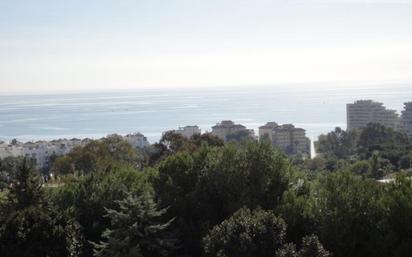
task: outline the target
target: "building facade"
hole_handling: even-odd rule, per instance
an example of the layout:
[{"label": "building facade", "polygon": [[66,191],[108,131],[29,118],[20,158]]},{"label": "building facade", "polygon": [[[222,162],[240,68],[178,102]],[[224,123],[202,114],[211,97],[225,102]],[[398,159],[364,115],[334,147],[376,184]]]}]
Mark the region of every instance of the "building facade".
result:
[{"label": "building facade", "polygon": [[[43,141],[20,143],[22,142],[6,143],[4,142],[0,143],[0,158],[2,159],[8,157],[25,157],[33,159],[36,163],[36,167],[39,169],[50,166],[51,157],[64,155],[70,153],[75,147],[79,146],[83,146],[87,144],[92,140],[88,139],[78,139],[74,138],[72,139],[61,139],[49,141]],[[143,148],[149,144],[148,140],[143,135],[139,133],[130,134],[123,137],[127,142],[135,148]]]},{"label": "building facade", "polygon": [[275,122],[268,122],[264,125],[259,127],[258,133],[259,135],[259,139],[261,140],[265,138],[269,140],[271,142],[273,142],[272,134],[273,130],[279,127],[279,124]]},{"label": "building facade", "polygon": [[303,154],[310,157],[310,139],[306,137],[306,131],[301,128],[297,128],[291,124],[286,124],[280,125],[275,122],[269,122],[259,128],[259,140],[269,140],[272,144],[274,146],[280,149],[289,155]]},{"label": "building facade", "polygon": [[132,133],[134,134],[129,134],[123,137],[132,147],[139,149],[139,148],[142,149],[150,145],[150,144],[147,139],[143,134],[139,133]]},{"label": "building facade", "polygon": [[391,128],[395,130],[399,130],[401,125],[399,116],[395,110],[386,109],[386,107],[381,103],[370,100],[359,100],[353,103],[347,104],[347,130],[359,129],[366,127],[368,123],[378,123],[386,127]]},{"label": "building facade", "polygon": [[192,136],[196,135],[200,135],[201,133],[201,132],[200,128],[196,125],[192,126],[189,126],[181,127],[180,126],[178,130],[175,130],[175,133],[177,133],[181,135],[186,138],[190,139]]},{"label": "building facade", "polygon": [[223,140],[225,142],[229,141],[228,140],[228,136],[233,135],[240,132],[244,132],[247,135],[252,138],[255,138],[253,130],[248,129],[244,126],[240,124],[235,124],[233,121],[229,120],[224,120],[212,127],[212,131],[211,134],[216,136]]},{"label": "building facade", "polygon": [[408,103],[404,103],[404,109],[401,116],[402,127],[404,131],[408,136],[412,138],[412,102],[406,102]]}]

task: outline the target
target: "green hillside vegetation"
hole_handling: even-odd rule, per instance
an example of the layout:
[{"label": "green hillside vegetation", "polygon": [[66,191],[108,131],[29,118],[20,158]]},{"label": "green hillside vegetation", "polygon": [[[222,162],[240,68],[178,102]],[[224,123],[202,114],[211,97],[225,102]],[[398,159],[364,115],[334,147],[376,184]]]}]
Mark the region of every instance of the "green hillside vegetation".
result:
[{"label": "green hillside vegetation", "polygon": [[[28,160],[13,158],[1,161],[0,224],[0,256],[46,256],[65,257],[73,256],[88,257],[131,256],[244,257],[260,256],[287,257],[407,257],[412,251],[412,180],[409,176],[411,165],[411,147],[409,139],[402,134],[371,123],[365,130],[347,132],[338,128],[326,135],[320,136],[316,145],[319,155],[313,159],[289,158],[266,142],[247,140],[225,144],[219,139],[209,134],[188,139],[173,133],[165,134],[160,142],[144,150],[136,150],[115,135],[103,140],[94,141],[82,148],[77,148],[70,154],[56,158],[51,168],[48,181]],[[394,182],[382,183],[377,180],[390,175]]]}]

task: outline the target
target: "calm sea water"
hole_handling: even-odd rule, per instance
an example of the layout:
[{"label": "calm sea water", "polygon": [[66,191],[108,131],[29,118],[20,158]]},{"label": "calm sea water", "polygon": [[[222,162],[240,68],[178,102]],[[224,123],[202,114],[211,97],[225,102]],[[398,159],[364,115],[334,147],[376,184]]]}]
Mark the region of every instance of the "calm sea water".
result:
[{"label": "calm sea water", "polygon": [[308,87],[304,89],[271,87],[251,87],[215,89],[188,89],[170,90],[172,89],[92,93],[33,95],[0,95],[0,139],[5,140],[16,138],[22,141],[61,138],[83,137],[98,138],[112,133],[125,134],[135,132],[140,132],[147,136],[150,142],[158,141],[163,131],[186,125],[199,125],[203,131],[209,131],[214,124],[224,119],[229,119],[253,129],[269,121],[275,121],[279,123],[292,123],[307,130],[308,135],[313,139],[320,134],[330,131],[337,126],[346,128],[346,104],[359,99],[371,99],[382,102],[389,108],[401,111],[405,101],[412,101],[412,84],[398,84],[341,89],[332,87],[325,89],[313,89]]}]

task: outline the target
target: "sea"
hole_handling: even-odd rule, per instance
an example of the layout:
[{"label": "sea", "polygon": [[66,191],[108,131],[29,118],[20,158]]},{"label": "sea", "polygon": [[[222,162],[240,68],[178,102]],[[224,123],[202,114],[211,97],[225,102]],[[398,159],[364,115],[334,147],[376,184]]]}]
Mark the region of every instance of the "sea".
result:
[{"label": "sea", "polygon": [[346,128],[346,104],[362,99],[370,99],[384,103],[387,108],[397,110],[399,114],[405,102],[412,101],[412,83],[369,85],[355,86],[333,85],[319,87],[308,85],[290,87],[286,86],[252,86],[232,87],[124,90],[99,92],[31,94],[18,94],[0,95],[0,140],[7,141],[15,138],[23,142],[27,141],[48,140],[62,138],[88,138],[97,139],[113,133],[124,135],[131,133],[140,132],[146,136],[151,144],[160,139],[162,132],[187,125],[198,125],[204,132],[211,131],[211,127],[222,120],[232,120],[258,132],[257,128],[269,121],[274,121],[280,124],[289,123],[306,130],[313,142],[321,133],[326,133],[337,127]]}]

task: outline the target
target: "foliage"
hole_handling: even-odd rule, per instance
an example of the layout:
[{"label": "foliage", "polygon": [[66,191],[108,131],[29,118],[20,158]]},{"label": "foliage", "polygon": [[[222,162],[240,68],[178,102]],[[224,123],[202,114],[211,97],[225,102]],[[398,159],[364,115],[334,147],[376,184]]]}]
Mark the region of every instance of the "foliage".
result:
[{"label": "foliage", "polygon": [[56,189],[52,194],[51,199],[61,210],[66,211],[71,210],[73,219],[77,221],[80,226],[83,237],[81,252],[80,256],[91,256],[93,252],[93,247],[90,242],[98,242],[102,239],[101,234],[110,224],[110,219],[104,215],[106,214],[105,208],[114,209],[117,207],[116,201],[124,199],[127,192],[134,194],[141,194],[144,192],[154,192],[147,180],[147,174],[128,168],[118,168],[120,169],[99,171],[77,178],[66,184]]},{"label": "foliage", "polygon": [[159,210],[151,195],[146,193],[136,196],[128,193],[124,199],[116,201],[119,206],[115,209],[106,209],[106,213],[105,217],[109,218],[111,223],[109,227],[102,233],[103,240],[98,244],[94,244],[95,247],[94,256],[99,257],[113,257],[140,256],[145,257],[166,256],[169,251],[173,249],[176,243],[175,240],[170,238],[165,232],[172,220],[164,224],[160,223],[158,218],[162,216],[166,211],[165,209]]},{"label": "foliage", "polygon": [[223,140],[214,135],[210,133],[198,134],[193,135],[190,139],[185,137],[182,135],[173,131],[168,131],[162,136],[161,140],[150,147],[147,153],[147,163],[152,166],[169,156],[176,153],[181,152],[191,153],[195,151],[204,145],[213,147],[218,146],[223,146],[224,144]]},{"label": "foliage", "polygon": [[316,223],[312,208],[313,208],[312,200],[310,193],[311,188],[305,182],[305,185],[301,185],[300,188],[292,188],[285,192],[282,198],[282,202],[276,209],[276,213],[285,220],[288,225],[287,228],[287,236],[286,238],[288,242],[292,242],[296,244],[299,244],[302,238],[306,235],[312,233],[315,229],[315,223]]},{"label": "foliage", "polygon": [[351,131],[347,132],[343,130],[338,126],[335,130],[325,135],[320,135],[317,142],[315,144],[316,152],[335,157],[339,159],[347,158],[357,153],[356,148],[356,144],[358,136],[357,131]]},{"label": "foliage", "polygon": [[50,171],[59,175],[73,174],[76,171],[85,174],[99,170],[109,169],[113,167],[120,167],[124,166],[139,167],[142,165],[143,157],[126,141],[121,137],[116,135],[112,135],[98,140],[92,141],[83,147],[75,147],[68,155],[62,156],[56,159]]},{"label": "foliage", "polygon": [[253,257],[257,256],[266,257],[273,257],[277,249],[283,246],[286,229],[286,224],[282,219],[275,216],[273,212],[260,210],[251,211],[248,209],[239,209],[233,216],[214,227],[204,239],[204,246],[205,256],[216,257],[238,257],[236,256]]},{"label": "foliage", "polygon": [[302,239],[302,246],[300,250],[298,251],[297,252],[296,247],[293,243],[284,245],[283,247],[276,252],[276,257],[329,257],[331,256],[330,252],[329,252],[323,248],[323,246],[316,235],[310,235],[312,236],[307,236]]},{"label": "foliage", "polygon": [[275,208],[279,203],[284,191],[294,184],[296,173],[289,163],[285,156],[276,151],[267,143],[252,142],[238,147],[232,144],[217,148],[209,147],[205,145],[193,153],[178,153],[165,159],[159,166],[158,176],[154,178],[154,186],[163,207],[171,206],[168,213],[169,218],[176,217],[175,225],[181,231],[184,250],[187,254],[199,255],[201,250],[200,240],[214,225],[218,224],[244,206],[254,209],[259,206],[265,209]]},{"label": "foliage", "polygon": [[302,257],[328,257],[332,255],[326,250],[325,250],[323,246],[316,235],[310,235],[312,236],[307,236],[302,239],[302,246],[300,251],[299,252],[299,256]]},{"label": "foliage", "polygon": [[384,247],[390,251],[386,256],[408,257],[412,251],[412,181],[410,177],[398,176],[393,183],[389,183],[385,187],[383,202],[388,211],[387,213],[386,226],[387,230],[385,234]]},{"label": "foliage", "polygon": [[12,183],[16,180],[17,175],[19,172],[19,170],[24,162],[29,166],[32,168],[34,167],[34,163],[33,161],[28,159],[24,159],[23,157],[5,157],[7,158],[0,159],[0,190],[7,188]]},{"label": "foliage", "polygon": [[391,164],[397,166],[400,158],[404,152],[408,152],[409,146],[409,140],[406,134],[399,132],[395,131],[391,128],[387,128],[379,124],[371,123],[365,128],[361,131],[357,145],[358,153],[361,158],[366,159],[372,156],[374,152],[379,152],[383,158],[390,160]]},{"label": "foliage", "polygon": [[[338,128],[326,135],[321,135],[315,144],[317,152],[323,156],[327,160],[333,160],[335,157],[335,162],[343,159],[351,161],[362,160],[367,160],[376,161],[375,155],[392,166],[388,166],[385,168],[389,173],[389,169],[398,169],[400,166],[400,161],[401,157],[410,154],[410,143],[407,135],[401,132],[395,131],[391,128],[387,128],[380,124],[374,123],[370,123],[365,128],[358,130],[354,130],[346,132],[342,129]],[[371,171],[373,177],[379,177],[384,175],[385,171],[376,169]],[[326,170],[335,171],[339,169],[334,169],[334,165],[325,168]],[[312,170],[314,167],[310,167]]]},{"label": "foliage", "polygon": [[[29,163],[20,168],[23,159],[7,158],[0,161],[1,182],[0,201],[0,256],[68,256],[91,257],[95,249],[96,256],[203,256],[239,256],[324,257],[333,255],[337,257],[407,257],[412,251],[412,182],[410,170],[411,149],[404,135],[376,124],[371,124],[364,130],[346,132],[338,129],[320,138],[317,146],[322,152],[312,160],[296,156],[291,160],[271,147],[270,141],[223,144],[223,141],[209,134],[196,135],[189,139],[175,134],[166,134],[161,143],[147,149],[145,159],[120,138],[115,136],[93,142],[57,159],[53,167],[61,178],[58,184],[42,184]],[[382,183],[375,180],[389,175],[395,178],[394,182]],[[176,249],[177,240],[181,247]],[[400,168],[403,172],[395,173]]]},{"label": "foliage", "polygon": [[210,133],[204,133],[200,135],[198,134],[196,134],[192,136],[191,141],[198,147],[199,147],[203,144],[207,144],[208,146],[215,147],[219,147],[224,145],[224,141],[218,137]]},{"label": "foliage", "polygon": [[23,162],[23,163],[16,175],[16,180],[7,196],[7,200],[1,204],[0,211],[0,256],[57,256],[55,257],[77,255],[76,248],[74,244],[74,240],[77,236],[76,232],[73,228],[74,224],[70,220],[65,214],[59,212],[47,203],[39,178],[35,176],[33,170]]},{"label": "foliage", "polygon": [[381,256],[382,251],[380,243],[384,234],[384,226],[385,210],[380,199],[383,193],[382,188],[376,181],[356,176],[349,172],[339,172],[322,177],[312,193],[313,200],[308,203],[313,205],[312,209],[316,224],[315,232],[319,235],[322,241],[328,249],[332,250],[336,257],[350,256],[354,257],[361,256]]}]

